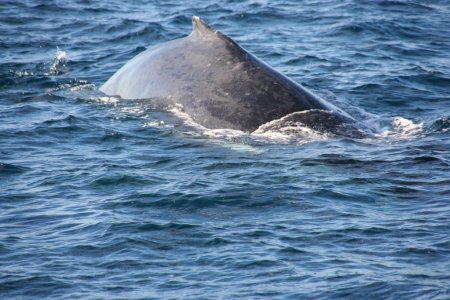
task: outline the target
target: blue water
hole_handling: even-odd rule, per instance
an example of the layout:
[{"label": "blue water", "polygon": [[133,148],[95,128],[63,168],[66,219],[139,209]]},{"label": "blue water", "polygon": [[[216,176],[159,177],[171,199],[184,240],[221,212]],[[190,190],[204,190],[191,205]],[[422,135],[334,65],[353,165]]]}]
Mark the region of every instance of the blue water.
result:
[{"label": "blue water", "polygon": [[[165,1],[53,1],[1,0],[0,5],[0,299],[358,299],[450,299],[450,3],[446,0],[383,0]],[[148,47],[189,34],[192,14],[200,16],[267,63],[343,109],[375,132],[373,138],[353,139],[310,133],[300,138],[277,134],[256,135],[224,130],[208,130],[194,125],[175,112],[162,110],[145,102],[125,101],[103,95],[97,89],[123,64]]]}]

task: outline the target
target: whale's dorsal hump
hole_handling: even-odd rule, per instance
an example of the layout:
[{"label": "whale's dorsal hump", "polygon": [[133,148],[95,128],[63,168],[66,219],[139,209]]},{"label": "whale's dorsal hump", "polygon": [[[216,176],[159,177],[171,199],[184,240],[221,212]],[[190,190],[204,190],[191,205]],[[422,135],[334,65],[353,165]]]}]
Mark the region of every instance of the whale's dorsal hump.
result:
[{"label": "whale's dorsal hump", "polygon": [[202,37],[209,37],[215,35],[217,31],[211,27],[203,20],[199,17],[197,16],[193,16],[192,19],[193,29],[192,34]]}]

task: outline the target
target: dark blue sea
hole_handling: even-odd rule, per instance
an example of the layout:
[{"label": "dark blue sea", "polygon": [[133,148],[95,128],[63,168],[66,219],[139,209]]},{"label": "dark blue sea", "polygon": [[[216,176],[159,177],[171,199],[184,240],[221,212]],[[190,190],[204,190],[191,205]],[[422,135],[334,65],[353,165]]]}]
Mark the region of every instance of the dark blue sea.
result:
[{"label": "dark blue sea", "polygon": [[[450,2],[446,0],[246,0],[164,1],[0,0],[0,299],[450,299]],[[374,132],[367,138],[339,137],[306,130],[302,137],[282,133],[250,134],[233,130],[211,130],[197,126],[173,110],[164,110],[144,101],[129,101],[104,95],[97,89],[128,60],[151,46],[188,35],[192,31],[191,16],[197,15],[276,69],[342,109]]]}]

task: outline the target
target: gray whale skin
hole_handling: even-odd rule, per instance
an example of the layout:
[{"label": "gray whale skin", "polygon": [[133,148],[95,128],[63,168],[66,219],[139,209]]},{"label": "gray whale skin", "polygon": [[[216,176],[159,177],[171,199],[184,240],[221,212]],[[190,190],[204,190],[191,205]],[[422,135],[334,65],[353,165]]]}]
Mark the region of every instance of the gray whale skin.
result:
[{"label": "gray whale skin", "polygon": [[[289,119],[309,127],[340,134],[354,122],[349,116],[331,104],[316,96],[300,85],[275,70],[248,52],[226,35],[213,29],[198,17],[194,16],[192,20],[193,30],[190,35],[152,47],[133,58],[115,73],[99,90],[110,96],[119,96],[124,99],[141,99],[162,98],[182,105],[184,111],[197,123],[211,129],[223,128],[240,130],[246,132],[253,132],[262,125],[292,114]],[[359,132],[351,126],[352,132]]]}]

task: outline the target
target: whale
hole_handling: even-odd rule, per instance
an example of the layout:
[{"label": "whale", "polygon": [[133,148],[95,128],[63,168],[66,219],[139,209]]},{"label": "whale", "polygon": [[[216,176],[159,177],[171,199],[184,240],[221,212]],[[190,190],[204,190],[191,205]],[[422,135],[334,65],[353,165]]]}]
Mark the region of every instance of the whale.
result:
[{"label": "whale", "polygon": [[169,103],[176,104],[197,123],[209,129],[233,129],[251,133],[269,122],[284,118],[292,122],[330,133],[346,135],[361,132],[353,126],[355,120],[342,110],[313,93],[301,85],[277,71],[242,47],[231,38],[210,26],[198,16],[192,16],[193,29],[189,35],[151,47],[134,57],[117,71],[100,87],[100,91],[110,96],[118,96],[123,99],[164,99]]}]

